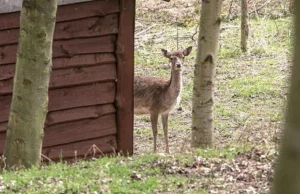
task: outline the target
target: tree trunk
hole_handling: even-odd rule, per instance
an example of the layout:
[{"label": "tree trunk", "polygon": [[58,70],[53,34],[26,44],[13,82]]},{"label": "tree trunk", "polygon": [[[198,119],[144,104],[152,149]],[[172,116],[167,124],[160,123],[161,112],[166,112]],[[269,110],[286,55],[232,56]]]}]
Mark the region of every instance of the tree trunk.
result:
[{"label": "tree trunk", "polygon": [[201,14],[199,35],[198,40],[198,46],[197,55],[194,73],[194,77],[192,119],[192,147],[205,147],[210,146],[213,142],[213,106],[214,88],[215,70],[216,58],[218,43],[221,19],[220,16],[221,10],[222,0],[202,0],[202,7]]},{"label": "tree trunk", "polygon": [[248,13],[248,4],[247,0],[241,0],[241,49],[243,52],[247,52],[248,46],[247,46],[249,34]]},{"label": "tree trunk", "polygon": [[40,164],[44,124],[48,108],[48,88],[50,77],[52,62],[52,46],[54,29],[56,17],[57,2],[54,0],[40,1],[42,0],[23,0],[20,23],[20,33],[15,75],[12,101],[8,125],[4,155],[6,159],[7,168],[18,167],[29,167]]},{"label": "tree trunk", "polygon": [[294,5],[296,17],[294,23],[295,27],[294,60],[292,70],[290,90],[288,101],[287,114],[286,114],[284,131],[279,158],[275,172],[275,176],[274,183],[273,187],[271,191],[272,194],[293,193],[300,193],[300,166],[299,168],[300,160],[300,146],[299,142],[300,138],[300,97],[300,54],[299,56],[300,48],[300,1],[296,0]]},{"label": "tree trunk", "polygon": [[289,9],[290,13],[292,13],[293,15],[294,11],[294,0],[289,0]]}]

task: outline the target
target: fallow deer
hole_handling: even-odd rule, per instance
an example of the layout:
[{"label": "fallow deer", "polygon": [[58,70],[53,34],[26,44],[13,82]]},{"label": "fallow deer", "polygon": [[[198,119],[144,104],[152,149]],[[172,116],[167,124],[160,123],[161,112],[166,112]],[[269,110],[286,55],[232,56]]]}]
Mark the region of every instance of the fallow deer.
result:
[{"label": "fallow deer", "polygon": [[171,74],[170,79],[165,79],[157,77],[146,77],[136,76],[134,82],[134,114],[150,114],[152,128],[153,134],[154,148],[154,152],[156,152],[157,130],[157,126],[158,116],[161,115],[164,133],[165,142],[166,146],[166,152],[169,153],[168,134],[168,118],[169,114],[180,101],[180,95],[182,88],[182,73],[184,57],[189,55],[192,51],[192,47],[189,47],[182,51],[169,52],[164,49],[161,50],[163,55],[168,58],[171,64]]}]

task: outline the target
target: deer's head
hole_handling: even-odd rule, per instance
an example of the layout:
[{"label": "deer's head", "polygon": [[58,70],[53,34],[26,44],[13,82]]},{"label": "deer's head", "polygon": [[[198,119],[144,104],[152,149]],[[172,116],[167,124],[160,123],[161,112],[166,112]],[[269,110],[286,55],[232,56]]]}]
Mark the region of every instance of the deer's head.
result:
[{"label": "deer's head", "polygon": [[184,50],[174,51],[175,52],[170,52],[164,49],[161,49],[162,52],[165,57],[170,59],[172,71],[181,71],[183,66],[185,56],[187,56],[191,53],[192,49],[192,45]]}]

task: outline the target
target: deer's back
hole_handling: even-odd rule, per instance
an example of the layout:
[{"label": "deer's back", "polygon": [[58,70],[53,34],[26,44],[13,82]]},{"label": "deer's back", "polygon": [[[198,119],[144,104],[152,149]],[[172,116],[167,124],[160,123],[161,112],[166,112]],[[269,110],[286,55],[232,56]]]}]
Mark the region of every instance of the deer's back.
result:
[{"label": "deer's back", "polygon": [[177,103],[179,95],[176,96],[172,95],[169,89],[170,81],[166,79],[154,77],[144,77],[136,76],[134,82],[134,110],[135,114],[148,114],[151,112],[156,112],[159,114],[169,112],[172,110]]}]

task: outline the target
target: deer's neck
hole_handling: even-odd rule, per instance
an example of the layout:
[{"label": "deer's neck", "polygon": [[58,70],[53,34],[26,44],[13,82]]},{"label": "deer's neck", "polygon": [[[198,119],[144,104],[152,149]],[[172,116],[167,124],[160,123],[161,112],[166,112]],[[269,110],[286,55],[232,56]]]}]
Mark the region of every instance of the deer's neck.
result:
[{"label": "deer's neck", "polygon": [[182,87],[182,72],[180,71],[172,71],[171,74],[170,82],[169,87],[168,89],[171,94],[176,96],[176,97],[180,94]]}]

